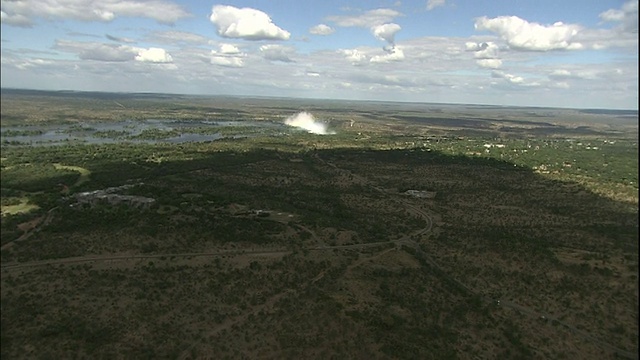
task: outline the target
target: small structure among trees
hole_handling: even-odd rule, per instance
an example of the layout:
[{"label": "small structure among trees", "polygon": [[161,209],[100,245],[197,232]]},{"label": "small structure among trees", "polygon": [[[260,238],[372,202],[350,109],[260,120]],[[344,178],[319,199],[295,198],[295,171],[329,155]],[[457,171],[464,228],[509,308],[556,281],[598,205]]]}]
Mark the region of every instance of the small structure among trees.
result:
[{"label": "small structure among trees", "polygon": [[411,196],[419,198],[431,199],[435,198],[437,192],[433,191],[412,190],[411,189],[404,192],[405,195]]}]

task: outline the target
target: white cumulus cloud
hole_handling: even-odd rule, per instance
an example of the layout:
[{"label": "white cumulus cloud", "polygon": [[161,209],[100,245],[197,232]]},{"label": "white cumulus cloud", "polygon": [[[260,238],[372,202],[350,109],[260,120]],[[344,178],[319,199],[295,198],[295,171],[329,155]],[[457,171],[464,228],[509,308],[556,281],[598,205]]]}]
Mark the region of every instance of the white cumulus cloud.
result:
[{"label": "white cumulus cloud", "polygon": [[[25,59],[25,60],[18,63],[15,63],[16,68],[20,69],[21,70],[28,70],[29,68],[36,67],[44,66],[54,64],[52,61],[41,59]],[[3,57],[3,62],[6,61],[5,57],[4,59]]]},{"label": "white cumulus cloud", "polygon": [[529,80],[528,82],[524,77],[511,74],[498,70],[493,70],[491,76],[494,78],[501,79],[505,80],[508,84],[513,85],[520,87],[529,88],[538,87],[542,85],[538,82]]},{"label": "white cumulus cloud", "polygon": [[327,20],[335,23],[339,26],[346,27],[371,27],[389,22],[403,14],[393,9],[381,8],[379,9],[370,10],[360,15],[339,15],[327,17]]},{"label": "white cumulus cloud", "polygon": [[315,26],[314,26],[309,29],[309,32],[314,35],[329,35],[335,32],[335,29],[325,24],[319,24]]},{"label": "white cumulus cloud", "polygon": [[127,17],[139,17],[150,18],[162,23],[173,23],[190,15],[180,6],[172,2],[161,0],[56,0],[37,1],[18,0],[14,1],[2,1],[2,8],[1,19],[3,24],[18,26],[32,26],[34,18],[55,19],[69,19],[85,21],[97,21],[106,22],[111,21],[120,16]]},{"label": "white cumulus cloud", "polygon": [[610,9],[598,15],[603,21],[608,22],[620,23],[620,29],[627,32],[638,33],[638,0],[630,0],[623,4],[622,9]]},{"label": "white cumulus cloud", "polygon": [[169,63],[173,61],[171,55],[167,53],[165,49],[159,48],[155,48],[153,47],[148,49],[140,49],[137,56],[135,58],[136,61],[156,63]]},{"label": "white cumulus cloud", "polygon": [[295,53],[295,49],[291,47],[274,44],[269,44],[260,46],[260,51],[265,59],[273,61],[290,62],[294,62],[294,60],[290,57]]},{"label": "white cumulus cloud", "polygon": [[427,10],[433,10],[434,8],[444,6],[446,1],[444,0],[428,0],[427,3]]},{"label": "white cumulus cloud", "polygon": [[484,42],[480,43],[470,42],[466,42],[465,45],[466,51],[474,51],[474,58],[477,58],[476,62],[480,67],[492,69],[499,69],[502,65],[502,61],[499,57],[499,49],[498,45],[492,42]]},{"label": "white cumulus cloud", "polygon": [[226,67],[233,67],[235,68],[244,67],[244,58],[247,54],[242,53],[236,45],[223,43],[218,45],[220,50],[211,50],[210,57],[209,59],[211,64]]},{"label": "white cumulus cloud", "polygon": [[508,80],[512,83],[516,84],[520,84],[524,82],[524,78],[523,78],[519,76],[515,76],[511,74],[505,74],[504,78]]},{"label": "white cumulus cloud", "polygon": [[222,56],[218,54],[214,51],[212,51],[210,62],[211,64],[226,67],[230,67],[237,68],[244,67],[244,62],[242,57],[234,56],[228,57],[230,56]]},{"label": "white cumulus cloud", "polygon": [[400,25],[393,23],[386,23],[384,24],[375,26],[371,28],[373,35],[379,40],[388,42],[389,44],[393,45],[395,41],[395,34],[401,29]]},{"label": "white cumulus cloud", "polygon": [[291,126],[306,130],[310,133],[322,135],[330,134],[334,134],[334,132],[327,132],[327,125],[321,122],[317,121],[313,115],[307,112],[301,112],[296,114],[285,119],[285,124]]},{"label": "white cumulus cloud", "polygon": [[467,50],[474,51],[474,57],[478,59],[490,59],[497,58],[499,49],[498,45],[492,42],[475,43],[471,42],[466,42],[465,46]]},{"label": "white cumulus cloud", "polygon": [[359,65],[366,61],[367,60],[367,56],[363,53],[360,51],[356,49],[346,49],[342,50],[339,50],[352,65]]},{"label": "white cumulus cloud", "polygon": [[4,24],[23,27],[28,27],[32,25],[32,23],[30,19],[24,15],[17,13],[8,13],[4,11],[0,11],[0,21]]},{"label": "white cumulus cloud", "polygon": [[581,44],[576,42],[572,42],[573,38],[578,34],[581,29],[579,25],[565,24],[558,22],[548,26],[535,23],[531,23],[516,16],[502,16],[490,19],[486,17],[476,18],[475,25],[476,30],[493,32],[500,36],[507,44],[510,48],[518,50],[540,51],[559,50],[566,49],[570,50],[583,48]]},{"label": "white cumulus cloud", "polygon": [[225,54],[239,54],[240,52],[239,48],[236,45],[223,43],[224,44],[220,44],[220,53]]},{"label": "white cumulus cloud", "polygon": [[269,15],[259,10],[251,8],[237,8],[232,6],[222,5],[214,5],[210,16],[210,20],[216,28],[219,36],[227,38],[239,38],[247,40],[288,40],[290,37],[290,33],[275,25]]},{"label": "white cumulus cloud", "polygon": [[553,70],[549,75],[550,78],[556,78],[560,79],[569,78],[573,76],[573,74],[569,71],[565,69],[555,69],[557,70]]},{"label": "white cumulus cloud", "polygon": [[480,60],[476,60],[476,62],[480,67],[492,69],[497,69],[501,67],[502,65],[502,60],[498,59],[478,59]]},{"label": "white cumulus cloud", "polygon": [[92,42],[80,42],[64,40],[57,40],[54,46],[54,49],[75,54],[81,59],[86,60],[91,60],[109,62],[121,62],[134,60],[134,59],[138,54],[138,49],[131,46],[125,45],[108,44]]},{"label": "white cumulus cloud", "polygon": [[388,49],[386,54],[373,56],[370,60],[371,63],[385,63],[399,61],[405,59],[405,55],[401,48],[395,46]]}]

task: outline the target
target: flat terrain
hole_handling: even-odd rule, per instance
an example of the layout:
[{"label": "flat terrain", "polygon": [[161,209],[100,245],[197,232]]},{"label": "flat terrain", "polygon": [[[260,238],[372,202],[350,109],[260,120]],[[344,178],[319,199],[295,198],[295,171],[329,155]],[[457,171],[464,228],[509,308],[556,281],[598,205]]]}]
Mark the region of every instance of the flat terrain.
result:
[{"label": "flat terrain", "polygon": [[[31,92],[2,90],[1,354],[3,358],[298,358],[437,359],[514,358],[593,359],[638,358],[638,112],[450,105],[188,97],[170,95]],[[336,134],[316,135],[283,125],[284,118],[307,110]],[[218,135],[202,141],[165,141],[191,134]],[[72,137],[65,140],[41,135],[58,131]],[[128,124],[114,132],[103,130],[114,124]]]}]

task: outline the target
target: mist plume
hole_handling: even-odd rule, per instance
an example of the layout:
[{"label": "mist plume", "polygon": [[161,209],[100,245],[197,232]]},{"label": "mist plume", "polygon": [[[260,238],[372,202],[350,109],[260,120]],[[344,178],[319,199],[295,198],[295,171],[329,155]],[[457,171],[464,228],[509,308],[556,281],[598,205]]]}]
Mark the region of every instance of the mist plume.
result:
[{"label": "mist plume", "polygon": [[300,112],[285,119],[285,124],[291,126],[299,128],[306,130],[310,133],[323,135],[330,134],[334,134],[334,132],[327,132],[327,125],[323,123],[316,120],[313,115],[307,112]]}]

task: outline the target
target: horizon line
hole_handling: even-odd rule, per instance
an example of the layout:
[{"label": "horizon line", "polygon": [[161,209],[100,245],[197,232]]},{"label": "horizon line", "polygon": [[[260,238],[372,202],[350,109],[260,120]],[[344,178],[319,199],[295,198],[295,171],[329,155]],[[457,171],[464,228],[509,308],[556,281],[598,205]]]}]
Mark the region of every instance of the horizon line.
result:
[{"label": "horizon line", "polygon": [[602,110],[635,112],[639,112],[639,108],[608,108],[598,107],[590,108],[560,107],[533,105],[507,105],[493,104],[471,103],[422,102],[414,101],[353,99],[327,98],[303,97],[272,96],[268,95],[244,95],[222,94],[196,94],[182,93],[160,92],[136,91],[111,91],[89,90],[75,90],[67,89],[51,90],[28,88],[4,87],[0,87],[0,93],[6,90],[11,91],[26,91],[48,93],[112,94],[117,94],[124,95],[128,94],[135,95],[178,96],[195,97],[219,97],[236,98],[259,99],[286,99],[305,100],[326,101],[383,103],[406,104],[413,104],[458,106],[475,106],[488,107],[517,108],[528,109],[526,108],[545,109],[576,110]]}]

